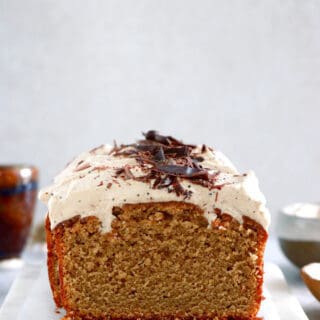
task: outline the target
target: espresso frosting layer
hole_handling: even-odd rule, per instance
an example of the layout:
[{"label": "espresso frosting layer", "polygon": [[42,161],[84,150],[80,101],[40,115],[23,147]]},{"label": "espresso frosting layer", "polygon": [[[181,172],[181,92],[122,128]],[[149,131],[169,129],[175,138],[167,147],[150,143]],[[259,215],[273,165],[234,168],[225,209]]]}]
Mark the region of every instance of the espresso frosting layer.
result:
[{"label": "espresso frosting layer", "polygon": [[82,217],[95,216],[101,220],[103,230],[107,232],[111,230],[111,222],[115,218],[112,214],[113,207],[128,204],[152,202],[183,201],[195,204],[202,209],[210,224],[216,217],[217,209],[232,216],[241,223],[243,215],[251,218],[267,229],[270,221],[269,213],[265,206],[265,199],[259,188],[258,181],[253,171],[241,175],[228,159],[221,153],[203,145],[196,146],[186,145],[172,137],[162,136],[153,131],[148,131],[145,139],[131,145],[115,146],[104,145],[79,155],[54,179],[54,183],[50,186],[41,190],[39,194],[40,199],[48,205],[48,212],[52,229],[59,223],[78,215]]}]

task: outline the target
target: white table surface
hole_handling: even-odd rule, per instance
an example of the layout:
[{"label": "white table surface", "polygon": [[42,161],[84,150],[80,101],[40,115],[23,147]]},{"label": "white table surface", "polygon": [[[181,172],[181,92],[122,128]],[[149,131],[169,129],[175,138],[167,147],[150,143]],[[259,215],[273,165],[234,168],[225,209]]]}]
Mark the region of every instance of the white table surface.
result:
[{"label": "white table surface", "polygon": [[[266,261],[274,262],[281,268],[291,289],[293,294],[297,297],[303,308],[310,320],[320,320],[320,303],[312,296],[304,285],[299,274],[299,270],[289,263],[282,254],[279,248],[277,241],[274,239],[270,239],[266,252]],[[13,281],[19,272],[19,268],[15,270],[6,270],[0,269],[0,305],[2,304],[7,293]],[[43,263],[45,259],[44,254],[39,254],[39,252],[31,252],[29,251],[24,254],[25,261]]]}]

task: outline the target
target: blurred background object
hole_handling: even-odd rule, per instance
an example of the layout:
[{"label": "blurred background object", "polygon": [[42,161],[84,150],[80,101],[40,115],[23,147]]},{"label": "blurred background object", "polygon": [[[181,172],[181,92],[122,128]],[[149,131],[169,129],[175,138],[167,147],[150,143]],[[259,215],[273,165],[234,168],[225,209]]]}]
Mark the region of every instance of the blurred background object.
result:
[{"label": "blurred background object", "polygon": [[45,243],[46,239],[46,237],[44,223],[39,223],[34,227],[34,231],[32,235],[32,242],[35,243]]},{"label": "blurred background object", "polygon": [[318,204],[304,203],[297,203],[284,207],[279,214],[276,222],[277,234],[279,238],[281,249],[288,259],[298,267],[302,267],[307,264],[314,262],[320,262],[320,207]]},{"label": "blurred background object", "polygon": [[26,244],[32,222],[37,196],[38,170],[34,166],[22,165],[0,165],[0,262],[3,260],[20,257],[22,251]]},{"label": "blurred background object", "polygon": [[312,263],[305,266],[301,269],[301,275],[305,283],[309,289],[318,301],[320,301],[320,263]]}]

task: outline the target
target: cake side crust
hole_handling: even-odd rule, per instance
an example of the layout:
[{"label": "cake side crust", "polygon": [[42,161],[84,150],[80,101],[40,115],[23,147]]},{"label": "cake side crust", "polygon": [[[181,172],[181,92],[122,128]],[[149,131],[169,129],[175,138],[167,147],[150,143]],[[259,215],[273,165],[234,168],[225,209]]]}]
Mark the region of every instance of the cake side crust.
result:
[{"label": "cake side crust", "polygon": [[48,274],[50,286],[56,306],[60,308],[62,305],[60,294],[60,281],[58,261],[57,253],[56,249],[55,232],[51,231],[49,216],[47,215],[45,222],[46,237],[47,247],[47,262]]}]

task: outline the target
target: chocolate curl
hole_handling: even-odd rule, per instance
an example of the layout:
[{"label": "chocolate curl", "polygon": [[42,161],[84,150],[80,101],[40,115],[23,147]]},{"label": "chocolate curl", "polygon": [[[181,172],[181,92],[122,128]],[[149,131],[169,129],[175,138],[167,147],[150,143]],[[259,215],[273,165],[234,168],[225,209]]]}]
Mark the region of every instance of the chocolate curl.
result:
[{"label": "chocolate curl", "polygon": [[200,155],[210,149],[205,145],[202,146],[200,153],[192,154],[192,150],[197,146],[192,145],[188,145],[170,136],[166,136],[160,134],[154,129],[142,134],[146,137],[135,144],[115,146],[111,153],[116,156],[134,157],[140,166],[141,170],[146,172],[144,176],[135,177],[131,172],[128,166],[119,169],[115,175],[121,175],[126,179],[132,179],[145,182],[152,182],[152,187],[157,189],[168,188],[168,192],[175,192],[178,196],[182,195],[186,198],[191,197],[192,191],[184,189],[180,182],[181,179],[189,179],[194,183],[210,189],[221,189],[225,184],[216,185],[217,177],[220,173],[210,174],[208,170],[200,164],[205,159]]}]

